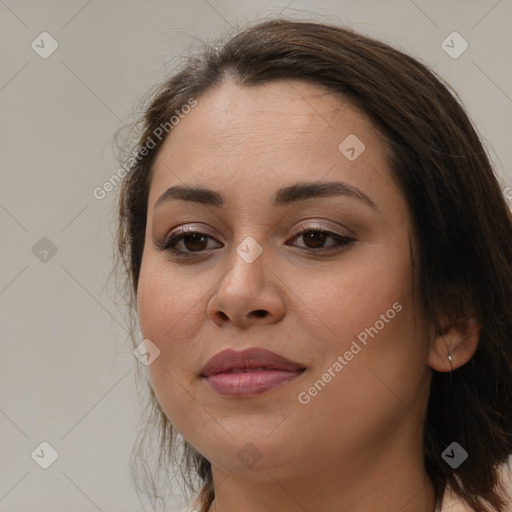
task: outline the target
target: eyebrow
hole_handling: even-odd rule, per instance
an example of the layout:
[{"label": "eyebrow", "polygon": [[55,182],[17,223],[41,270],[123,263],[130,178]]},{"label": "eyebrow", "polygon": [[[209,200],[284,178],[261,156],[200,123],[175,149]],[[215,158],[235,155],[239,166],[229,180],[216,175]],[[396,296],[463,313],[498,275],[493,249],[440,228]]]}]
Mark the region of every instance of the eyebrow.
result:
[{"label": "eyebrow", "polygon": [[[353,186],[343,182],[303,182],[279,189],[274,196],[273,206],[281,206],[303,201],[313,198],[339,196],[343,196],[358,199],[377,211],[377,205],[363,192],[359,189]],[[221,194],[208,188],[191,186],[172,186],[165,191],[158,199],[155,204],[154,210],[163,203],[172,200],[179,200],[199,203],[216,207],[220,207],[224,205],[224,200]]]}]

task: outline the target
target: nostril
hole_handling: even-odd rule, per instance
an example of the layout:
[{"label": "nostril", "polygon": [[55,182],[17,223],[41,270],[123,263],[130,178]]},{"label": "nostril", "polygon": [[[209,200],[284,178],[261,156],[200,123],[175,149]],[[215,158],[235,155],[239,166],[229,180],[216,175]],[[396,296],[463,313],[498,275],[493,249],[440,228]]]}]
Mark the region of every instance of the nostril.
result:
[{"label": "nostril", "polygon": [[253,312],[253,314],[259,317],[263,317],[266,316],[267,312],[264,310],[257,310]]}]

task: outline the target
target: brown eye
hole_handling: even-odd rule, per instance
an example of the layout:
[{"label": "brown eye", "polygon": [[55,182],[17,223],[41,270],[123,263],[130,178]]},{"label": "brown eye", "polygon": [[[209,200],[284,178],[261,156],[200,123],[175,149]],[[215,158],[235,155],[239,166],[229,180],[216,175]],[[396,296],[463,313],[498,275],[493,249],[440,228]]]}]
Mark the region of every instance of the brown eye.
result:
[{"label": "brown eye", "polygon": [[[333,249],[333,248],[345,246],[354,241],[354,239],[342,236],[342,235],[321,229],[305,229],[302,231],[298,232],[293,240],[302,238],[305,244],[302,248],[314,250],[317,249],[324,250]],[[324,247],[325,241],[331,239],[335,242],[329,247]]]},{"label": "brown eye", "polygon": [[179,256],[188,256],[197,253],[199,254],[208,249],[208,239],[215,240],[207,234],[185,228],[182,228],[168,237],[168,238],[157,244],[157,247],[162,250],[167,250]]},{"label": "brown eye", "polygon": [[[204,253],[213,247],[208,247],[208,242],[215,239],[209,235],[186,227],[178,229],[167,238],[162,241],[157,243],[157,248],[161,250],[168,251],[175,257],[190,257]],[[326,230],[315,228],[306,228],[301,231],[296,233],[292,240],[298,240],[302,238],[304,245],[298,245],[299,248],[317,253],[334,250],[348,245],[356,240]],[[331,240],[330,244],[326,245],[327,240]]]},{"label": "brown eye", "polygon": [[320,231],[311,231],[302,235],[303,239],[308,247],[309,248],[317,248],[322,247],[328,237],[327,233]]},{"label": "brown eye", "polygon": [[183,240],[184,245],[186,249],[193,252],[202,250],[206,248],[207,244],[207,238],[209,237],[199,233],[193,233],[191,234],[184,235],[179,239]]}]

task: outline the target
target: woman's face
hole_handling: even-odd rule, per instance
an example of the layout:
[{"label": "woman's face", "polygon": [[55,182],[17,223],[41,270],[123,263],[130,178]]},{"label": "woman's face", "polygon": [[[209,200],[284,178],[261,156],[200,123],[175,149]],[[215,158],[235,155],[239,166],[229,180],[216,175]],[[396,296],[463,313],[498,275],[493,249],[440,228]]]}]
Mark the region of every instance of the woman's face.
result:
[{"label": "woman's face", "polygon": [[[300,81],[277,81],[262,86],[240,87],[228,81],[197,98],[197,105],[175,125],[158,155],[149,195],[146,236],[138,290],[138,310],[143,337],[157,346],[161,353],[149,367],[152,384],[163,410],[179,432],[216,467],[226,471],[271,470],[273,475],[309,474],[345,464],[346,471],[371,464],[391,446],[421,454],[421,424],[427,399],[430,372],[428,367],[429,337],[414,294],[411,255],[414,239],[409,212],[404,197],[390,175],[383,138],[361,112],[320,87]],[[208,379],[201,375],[209,358],[226,349],[238,351],[254,347],[269,350],[297,363],[302,371],[285,373],[270,369]],[[169,187],[207,188],[223,200],[209,203],[170,197],[154,206]],[[182,227],[203,234],[180,239],[165,251],[157,246]],[[340,183],[329,193],[310,190],[296,195],[296,184],[320,184]]]}]

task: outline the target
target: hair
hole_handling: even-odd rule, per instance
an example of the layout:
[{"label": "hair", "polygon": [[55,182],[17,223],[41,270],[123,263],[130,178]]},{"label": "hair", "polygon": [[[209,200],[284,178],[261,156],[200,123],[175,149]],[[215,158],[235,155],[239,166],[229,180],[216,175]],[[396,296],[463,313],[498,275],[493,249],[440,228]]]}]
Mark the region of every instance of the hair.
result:
[{"label": "hair", "polygon": [[[387,144],[389,167],[407,202],[419,248],[415,267],[423,315],[440,335],[466,317],[474,316],[482,326],[477,350],[469,362],[449,373],[433,370],[423,436],[424,464],[439,499],[448,485],[477,512],[505,511],[498,469],[512,451],[512,214],[484,148],[457,94],[439,77],[413,57],[351,29],[324,23],[283,18],[251,24],[215,46],[204,44],[188,56],[180,68],[156,88],[142,116],[136,149],[119,193],[116,255],[132,315],[134,311],[145,236],[149,191],[156,157],[166,137],[155,137],[155,132],[189,101],[227,80],[246,87],[282,80],[298,79],[321,86],[355,105],[380,130]],[[210,463],[178,434],[159,404],[148,380],[149,396],[147,422],[159,430],[159,458],[154,471],[169,473],[170,463],[177,461],[187,489],[197,492],[194,481],[200,485],[201,512],[207,511],[215,496]],[[145,427],[140,432],[132,454],[131,474],[138,488],[149,496],[157,497],[155,482],[143,455],[147,434]],[[443,460],[442,451],[455,440],[470,454],[466,462],[454,469]],[[155,146],[150,152],[140,150],[151,139]],[[141,342],[134,335],[132,316],[130,331],[134,346]]]}]

